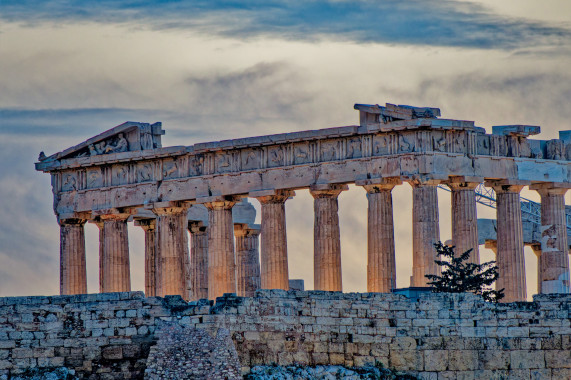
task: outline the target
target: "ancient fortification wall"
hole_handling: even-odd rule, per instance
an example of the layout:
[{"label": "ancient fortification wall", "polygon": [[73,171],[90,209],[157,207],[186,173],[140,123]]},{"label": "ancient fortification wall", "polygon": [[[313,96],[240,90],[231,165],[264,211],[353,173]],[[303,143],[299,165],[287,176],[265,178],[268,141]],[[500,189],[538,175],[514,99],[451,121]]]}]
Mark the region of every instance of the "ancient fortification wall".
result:
[{"label": "ancient fortification wall", "polygon": [[139,292],[67,296],[0,298],[0,375],[12,375],[33,367],[68,367],[84,378],[93,373],[106,374],[103,378],[120,378],[143,375],[150,347],[156,342],[154,331],[161,320],[173,320],[184,326],[211,329],[223,327],[230,331],[244,369],[259,364],[340,364],[348,366],[360,366],[377,361],[394,368],[420,374],[422,378],[499,378],[505,377],[554,379],[571,378],[571,295],[539,295],[531,303],[487,304],[473,295],[429,295],[416,302],[391,294],[284,291],[258,291],[255,298],[224,297],[214,306],[198,302],[186,303],[180,297],[146,298]]}]

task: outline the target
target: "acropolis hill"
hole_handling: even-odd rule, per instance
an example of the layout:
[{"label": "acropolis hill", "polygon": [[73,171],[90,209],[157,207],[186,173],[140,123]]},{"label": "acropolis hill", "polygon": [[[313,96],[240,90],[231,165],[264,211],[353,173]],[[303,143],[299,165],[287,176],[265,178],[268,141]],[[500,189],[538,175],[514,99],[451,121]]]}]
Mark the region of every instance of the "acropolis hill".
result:
[{"label": "acropolis hill", "polygon": [[[571,131],[559,131],[559,139],[543,140],[530,138],[541,133],[538,126],[516,125],[494,126],[491,135],[471,121],[443,119],[439,108],[356,104],[360,121],[358,125],[204,143],[187,146],[161,147],[162,124],[127,122],[52,156],[41,155],[35,169],[51,174],[55,213],[60,227],[60,297],[0,298],[0,375],[10,376],[31,368],[70,368],[80,377],[108,378],[143,377],[150,349],[160,338],[155,332],[162,321],[213,331],[228,329],[244,373],[256,364],[335,364],[361,366],[377,362],[427,379],[472,378],[571,378],[571,340],[569,280],[569,214],[563,197],[571,185]],[[477,263],[482,239],[476,211],[477,189],[482,184],[493,190],[497,213],[494,239],[487,242],[496,254],[499,276],[496,287],[505,289],[504,304],[487,304],[474,295],[423,295],[417,302],[391,292],[396,282],[392,193],[407,181],[412,187],[413,266],[410,286],[425,287],[427,274],[438,274],[440,269],[434,262],[434,243],[440,240],[437,187],[444,186],[452,192],[452,243],[460,253],[472,248],[470,260]],[[349,183],[364,187],[368,202],[367,293],[343,294],[338,199]],[[298,191],[308,189],[314,199],[314,291],[289,290],[285,205]],[[131,221],[145,229],[145,295],[131,292],[127,224]],[[100,294],[87,294],[84,223],[95,223],[99,228]],[[539,236],[525,239],[520,192],[526,186],[540,194]],[[523,244],[532,244],[538,257],[538,295],[527,303]],[[254,224],[255,212],[245,198],[256,198],[261,203],[261,225]]]}]

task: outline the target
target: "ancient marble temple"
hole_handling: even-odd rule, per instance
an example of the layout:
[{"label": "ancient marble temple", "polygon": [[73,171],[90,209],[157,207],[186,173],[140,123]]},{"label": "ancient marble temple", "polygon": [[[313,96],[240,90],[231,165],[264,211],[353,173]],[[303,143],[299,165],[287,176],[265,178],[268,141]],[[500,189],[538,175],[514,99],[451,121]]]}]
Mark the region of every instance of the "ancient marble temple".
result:
[{"label": "ancient marble temple", "polygon": [[[84,229],[85,222],[95,223],[100,229],[100,292],[130,291],[127,223],[133,220],[146,231],[146,294],[160,296],[176,294],[188,299],[214,298],[226,293],[250,295],[257,289],[289,289],[285,204],[300,190],[308,189],[314,199],[314,286],[315,290],[342,291],[338,197],[351,183],[362,187],[368,200],[368,246],[367,287],[369,292],[388,292],[395,287],[395,254],[392,193],[406,182],[413,188],[412,202],[413,264],[410,286],[425,286],[425,274],[438,273],[433,243],[440,240],[437,185],[447,185],[452,193],[452,244],[462,251],[472,248],[471,261],[479,262],[475,187],[481,183],[494,189],[497,196],[497,262],[500,274],[497,286],[505,289],[505,302],[526,300],[526,291],[520,192],[526,185],[541,195],[541,232],[539,289],[545,293],[569,293],[568,243],[564,195],[571,185],[571,131],[559,131],[559,139],[543,140],[530,138],[540,133],[540,127],[520,125],[494,126],[492,135],[470,121],[443,119],[438,108],[356,104],[361,123],[357,125],[170,147],[161,147],[162,124],[127,122],[73,147],[48,157],[41,155],[35,169],[51,174],[54,199],[54,210],[61,229],[60,268],[61,294],[87,293]],[[261,202],[261,226],[255,226],[248,196]],[[189,231],[191,238],[190,254],[188,242]]]}]

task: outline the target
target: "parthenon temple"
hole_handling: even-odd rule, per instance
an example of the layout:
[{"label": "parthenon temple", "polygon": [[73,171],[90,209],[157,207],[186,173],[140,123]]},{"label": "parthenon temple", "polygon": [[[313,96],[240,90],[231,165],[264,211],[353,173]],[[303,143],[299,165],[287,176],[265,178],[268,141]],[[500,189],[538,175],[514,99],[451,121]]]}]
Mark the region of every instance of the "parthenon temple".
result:
[{"label": "parthenon temple", "polygon": [[[161,147],[162,124],[127,122],[51,156],[41,155],[35,169],[51,174],[55,213],[60,227],[60,294],[87,293],[84,223],[91,222],[99,227],[100,292],[130,291],[130,282],[127,222],[133,221],[145,230],[145,290],[148,296],[180,295],[186,299],[213,299],[226,293],[250,296],[257,289],[289,289],[285,204],[300,190],[308,189],[314,199],[314,290],[342,291],[342,276],[338,197],[351,183],[364,188],[367,199],[367,290],[371,292],[389,292],[396,286],[395,251],[392,192],[407,181],[412,187],[412,246],[413,254],[411,286],[426,286],[425,274],[437,274],[434,243],[440,240],[437,186],[444,186],[451,191],[452,243],[460,253],[472,248],[471,262],[480,262],[476,188],[482,184],[494,191],[497,214],[493,239],[499,273],[496,288],[505,288],[504,303],[527,299],[524,257],[524,239],[520,192],[525,187],[538,192],[541,198],[539,226],[534,251],[538,256],[538,290],[543,293],[569,293],[569,216],[564,197],[571,184],[571,131],[559,131],[559,139],[543,140],[530,138],[540,133],[539,126],[515,125],[494,126],[490,135],[471,121],[443,119],[439,108],[388,105],[354,105],[359,114],[359,125],[286,133],[181,146]],[[261,203],[261,225],[254,225],[255,211],[247,198],[255,198]]]}]

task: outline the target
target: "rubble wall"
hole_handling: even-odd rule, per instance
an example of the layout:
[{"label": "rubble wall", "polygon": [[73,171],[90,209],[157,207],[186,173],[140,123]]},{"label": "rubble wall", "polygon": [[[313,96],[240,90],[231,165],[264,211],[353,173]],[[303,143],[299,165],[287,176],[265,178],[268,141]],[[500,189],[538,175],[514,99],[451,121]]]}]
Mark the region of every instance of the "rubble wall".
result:
[{"label": "rubble wall", "polygon": [[378,362],[395,369],[409,372],[428,379],[465,378],[531,378],[554,379],[571,378],[571,295],[539,295],[530,302],[497,305],[486,303],[474,295],[428,294],[415,303],[400,295],[386,294],[272,290],[258,292],[255,298],[223,297],[212,307],[208,302],[186,303],[179,297],[147,298],[140,292],[44,297],[18,297],[0,298],[0,378],[28,371],[32,368],[44,369],[66,367],[83,379],[95,374],[97,378],[139,378],[143,376],[150,347],[156,343],[155,329],[162,319],[175,321],[181,325],[214,331],[221,327],[228,329],[235,344],[244,371],[257,364],[280,364],[361,366]]}]

